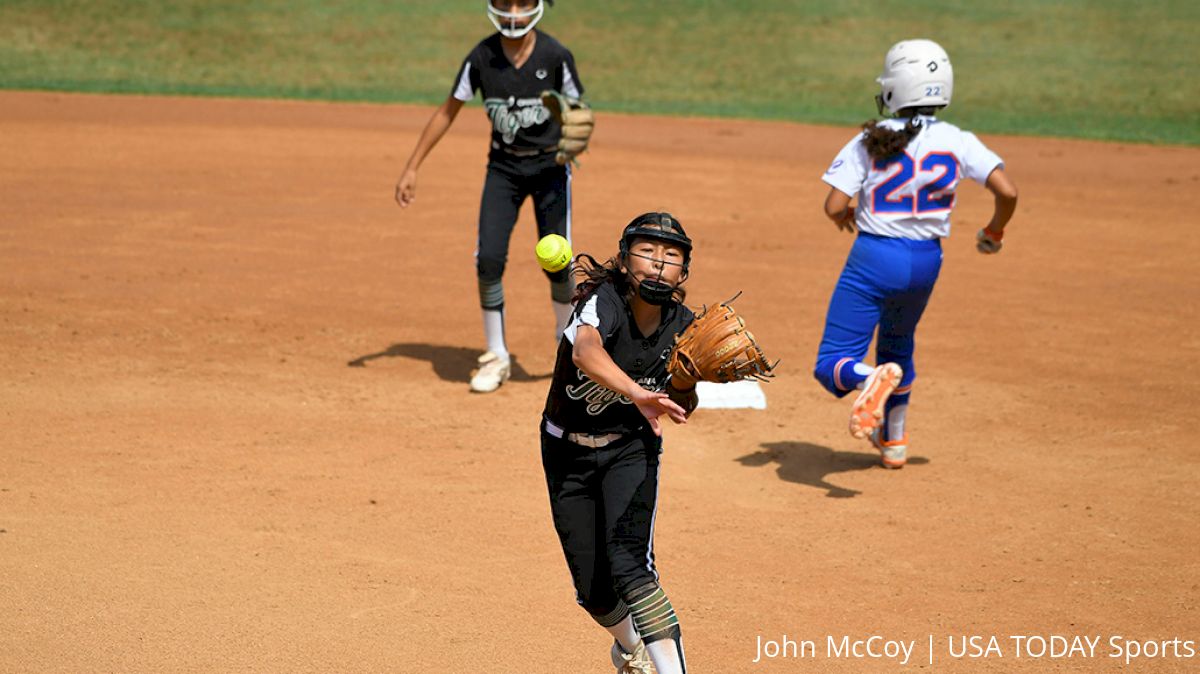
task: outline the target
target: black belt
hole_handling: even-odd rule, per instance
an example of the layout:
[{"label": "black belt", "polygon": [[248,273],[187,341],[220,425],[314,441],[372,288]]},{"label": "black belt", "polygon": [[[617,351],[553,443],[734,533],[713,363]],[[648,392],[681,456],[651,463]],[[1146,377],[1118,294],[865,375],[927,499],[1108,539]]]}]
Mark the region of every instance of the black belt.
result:
[{"label": "black belt", "polygon": [[503,147],[493,147],[507,155],[518,157],[532,157],[557,151],[557,146],[551,146],[549,147],[524,150],[520,150]]}]

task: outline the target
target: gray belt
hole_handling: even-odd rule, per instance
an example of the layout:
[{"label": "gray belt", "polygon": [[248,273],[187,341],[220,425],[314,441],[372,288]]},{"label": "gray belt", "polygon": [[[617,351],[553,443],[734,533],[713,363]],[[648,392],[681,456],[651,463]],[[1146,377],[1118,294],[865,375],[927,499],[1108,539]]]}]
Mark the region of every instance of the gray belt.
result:
[{"label": "gray belt", "polygon": [[620,439],[624,436],[619,433],[612,433],[596,435],[577,433],[567,433],[564,429],[546,419],[544,423],[546,432],[554,437],[564,439],[572,443],[582,446],[594,448],[602,448]]}]

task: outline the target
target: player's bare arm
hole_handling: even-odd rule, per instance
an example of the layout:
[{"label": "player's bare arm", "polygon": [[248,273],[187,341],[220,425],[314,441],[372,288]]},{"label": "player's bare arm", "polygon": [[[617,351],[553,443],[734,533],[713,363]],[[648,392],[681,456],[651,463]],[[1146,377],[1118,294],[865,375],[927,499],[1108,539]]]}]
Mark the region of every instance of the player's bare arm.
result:
[{"label": "player's bare arm", "polygon": [[992,220],[977,232],[976,239],[976,245],[978,252],[989,255],[999,253],[1003,245],[1004,229],[1015,211],[1017,200],[1017,192],[1015,186],[1007,176],[1002,167],[997,166],[988,176],[984,185],[994,196],[994,210]]},{"label": "player's bare arm", "polygon": [[831,188],[824,205],[824,210],[827,217],[834,222],[838,229],[852,233],[856,231],[854,224],[855,210],[850,204],[852,197],[835,188]]},{"label": "player's bare arm", "polygon": [[443,104],[434,112],[422,133],[396,186],[395,199],[402,208],[409,206],[415,199],[418,170],[425,158],[450,127],[463,106],[463,102],[450,95]]},{"label": "player's bare arm", "polygon": [[1003,169],[998,167],[989,174],[985,186],[993,194],[995,199],[993,216],[986,228],[995,233],[1001,233],[1014,214],[1018,198],[1017,189],[1014,184]]},{"label": "player's bare arm", "polygon": [[668,393],[649,391],[632,380],[612,359],[604,347],[599,333],[594,327],[583,325],[578,327],[572,357],[573,363],[595,382],[630,399],[650,423],[652,429],[656,435],[661,435],[661,426],[658,418],[664,414],[676,423],[687,423],[687,414],[681,406],[671,400]]}]

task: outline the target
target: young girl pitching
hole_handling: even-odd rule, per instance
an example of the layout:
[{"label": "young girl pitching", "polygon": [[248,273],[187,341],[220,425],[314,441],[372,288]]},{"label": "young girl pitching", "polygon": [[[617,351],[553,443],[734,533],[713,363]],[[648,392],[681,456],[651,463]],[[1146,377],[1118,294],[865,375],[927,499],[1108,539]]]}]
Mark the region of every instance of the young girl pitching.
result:
[{"label": "young girl pitching", "polygon": [[623,231],[618,254],[603,265],[583,255],[574,317],[565,330],[541,424],[542,458],[553,518],[581,606],[615,638],[610,655],[618,673],[650,674],[679,674],[686,671],[680,627],[672,605],[660,585],[653,552],[653,533],[658,494],[662,417],[682,424],[697,404],[693,383],[680,391],[668,380],[667,358],[676,337],[695,317],[681,302],[692,251],[691,241],[673,215],[655,212],[636,217]]},{"label": "young girl pitching", "polygon": [[[929,39],[897,42],[887,53],[876,101],[881,115],[886,109],[893,118],[870,122],[839,153],[822,178],[831,188],[824,204],[825,213],[841,230],[859,232],[830,302],[814,373],[825,388],[839,398],[857,390],[848,425],[854,438],[870,437],[887,467],[900,468],[907,460],[906,416],[915,372],[914,361],[914,334],[938,276],[942,260],[941,239],[949,235],[955,192],[961,179],[968,178],[984,185],[996,197],[992,220],[977,233],[977,249],[983,254],[999,253],[1004,230],[1016,207],[1017,190],[1003,169],[1003,161],[971,133],[936,118],[937,112],[951,103],[953,72],[946,51]],[[877,328],[876,368],[862,362]]]}]

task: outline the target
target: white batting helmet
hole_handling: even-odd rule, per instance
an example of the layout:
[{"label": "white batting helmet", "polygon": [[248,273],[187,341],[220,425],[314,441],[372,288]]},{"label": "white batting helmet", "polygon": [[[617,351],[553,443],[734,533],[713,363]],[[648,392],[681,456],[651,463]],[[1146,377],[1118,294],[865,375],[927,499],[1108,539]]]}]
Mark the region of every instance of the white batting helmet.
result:
[{"label": "white batting helmet", "polygon": [[[530,31],[543,16],[545,2],[541,0],[536,0],[536,7],[528,11],[508,12],[495,7],[492,0],[485,0],[487,7],[488,17],[499,32],[505,37],[514,39],[522,37]],[[522,19],[530,19],[524,26],[518,26],[516,22]]]},{"label": "white batting helmet", "polygon": [[882,86],[876,100],[881,114],[885,108],[893,115],[904,108],[946,106],[950,104],[953,87],[953,70],[948,56],[944,49],[935,42],[925,39],[899,41],[887,53],[882,74],[875,80]]}]

